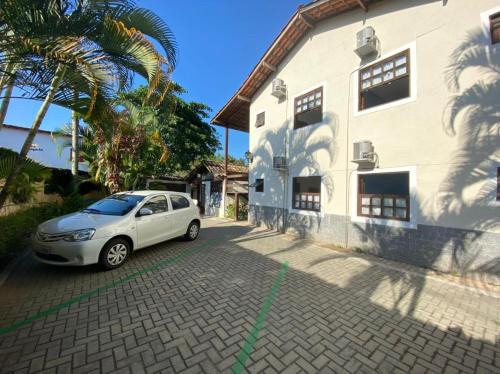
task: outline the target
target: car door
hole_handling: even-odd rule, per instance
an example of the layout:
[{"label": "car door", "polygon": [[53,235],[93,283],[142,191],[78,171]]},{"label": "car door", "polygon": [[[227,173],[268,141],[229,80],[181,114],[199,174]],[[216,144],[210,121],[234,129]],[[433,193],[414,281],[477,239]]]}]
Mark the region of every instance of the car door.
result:
[{"label": "car door", "polygon": [[171,203],[172,209],[172,217],[173,231],[175,232],[175,236],[185,234],[191,219],[191,212],[190,201],[185,197],[181,195],[174,194],[170,194],[169,197]]},{"label": "car door", "polygon": [[155,195],[148,200],[141,208],[146,208],[151,210],[154,214],[142,216],[137,216],[136,219],[137,234],[139,247],[149,246],[167,239],[167,235],[171,230],[171,221],[169,218],[169,209],[167,199],[165,195]]}]

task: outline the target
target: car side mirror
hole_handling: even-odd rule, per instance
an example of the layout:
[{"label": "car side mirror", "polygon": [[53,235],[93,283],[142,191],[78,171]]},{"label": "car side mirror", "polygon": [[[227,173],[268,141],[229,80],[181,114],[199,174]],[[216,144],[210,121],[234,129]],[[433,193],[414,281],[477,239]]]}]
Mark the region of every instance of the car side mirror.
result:
[{"label": "car side mirror", "polygon": [[139,215],[137,216],[145,216],[152,215],[153,213],[153,211],[151,209],[147,208],[141,208],[139,211]]}]

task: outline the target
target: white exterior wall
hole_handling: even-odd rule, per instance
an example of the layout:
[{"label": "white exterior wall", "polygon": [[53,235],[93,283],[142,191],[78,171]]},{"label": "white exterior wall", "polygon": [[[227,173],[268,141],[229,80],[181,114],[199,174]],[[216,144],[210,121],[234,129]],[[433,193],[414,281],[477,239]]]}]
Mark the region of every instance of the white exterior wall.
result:
[{"label": "white exterior wall", "polygon": [[[62,142],[62,139],[53,140],[50,134],[41,132],[35,136],[33,143],[33,147],[37,149],[28,152],[28,157],[50,168],[71,169],[70,152],[69,147],[58,151],[58,143]],[[0,147],[11,149],[19,153],[28,134],[28,130],[12,129],[14,128],[3,127],[0,131]],[[87,166],[81,162],[78,169],[85,171],[87,170]]]},{"label": "white exterior wall", "polygon": [[[249,194],[250,204],[287,209],[292,212],[321,217],[325,214],[346,215],[356,222],[355,202],[357,166],[351,162],[353,141],[364,139],[371,140],[379,157],[381,170],[398,168],[409,171],[412,181],[412,221],[403,225],[408,228],[414,228],[419,224],[481,230],[500,233],[500,204],[495,201],[495,189],[487,187],[496,184],[496,167],[500,165],[500,147],[497,123],[496,140],[484,145],[482,149],[467,151],[471,125],[466,123],[466,117],[460,116],[455,137],[444,132],[443,121],[447,104],[454,94],[447,86],[445,72],[452,62],[452,53],[467,36],[467,32],[480,32],[483,26],[484,13],[498,7],[498,0],[460,0],[448,1],[400,0],[386,0],[371,4],[368,13],[358,9],[319,22],[295,47],[252,99],[250,110],[250,149],[254,156],[249,175],[250,184],[257,178],[265,178],[264,193],[257,193],[251,188]],[[411,47],[412,97],[399,104],[357,113],[357,79],[360,60],[354,51],[356,33],[365,26],[373,26],[381,43],[381,55],[387,57],[407,47]],[[322,175],[322,208],[320,213],[292,210],[291,205],[292,177]],[[323,85],[323,122],[293,131],[293,98]],[[272,169],[272,156],[284,156],[286,147],[289,161],[288,187],[284,190],[284,181],[278,172]],[[271,80],[277,77],[284,79],[289,97],[281,102],[271,95]],[[461,82],[466,87],[481,79],[488,79],[481,70],[467,69]],[[257,129],[255,125],[256,114],[266,111],[265,125]],[[465,171],[450,184],[450,178],[461,170]],[[388,225],[399,224],[388,220],[373,223]],[[482,37],[483,48],[489,43],[489,39]]]}]

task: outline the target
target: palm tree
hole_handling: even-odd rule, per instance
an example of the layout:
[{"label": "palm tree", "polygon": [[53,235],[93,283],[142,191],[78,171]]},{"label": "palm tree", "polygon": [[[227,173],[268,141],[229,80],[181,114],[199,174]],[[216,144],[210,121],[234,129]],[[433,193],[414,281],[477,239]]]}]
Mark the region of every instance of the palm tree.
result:
[{"label": "palm tree", "polygon": [[150,107],[137,106],[129,100],[121,99],[116,104],[123,108],[114,124],[99,127],[96,131],[94,142],[97,146],[98,160],[95,175],[95,179],[104,183],[111,192],[116,192],[123,188],[130,189],[136,189],[144,179],[148,171],[147,154],[160,150],[160,155],[157,162],[165,163],[171,152],[163,140],[157,127],[157,115],[155,110]]},{"label": "palm tree", "polygon": [[[24,96],[17,97],[42,100],[42,104],[20,153],[19,161],[8,177],[0,194],[0,207],[5,203],[9,188],[17,176],[31,144],[51,103],[55,103],[73,110],[83,116],[88,122],[103,123],[113,118],[113,111],[109,104],[111,93],[129,86],[136,72],[148,80],[148,98],[154,98],[158,101],[162,100],[168,89],[169,74],[175,66],[176,46],[172,33],[161,19],[149,10],[137,8],[133,2],[126,0],[42,0],[35,2],[28,0],[4,0],[0,9],[0,66],[16,66],[15,74],[5,69],[0,73],[0,79],[24,90]],[[149,39],[155,39],[161,46],[166,55],[159,53]],[[11,94],[2,96],[5,112]]]}]

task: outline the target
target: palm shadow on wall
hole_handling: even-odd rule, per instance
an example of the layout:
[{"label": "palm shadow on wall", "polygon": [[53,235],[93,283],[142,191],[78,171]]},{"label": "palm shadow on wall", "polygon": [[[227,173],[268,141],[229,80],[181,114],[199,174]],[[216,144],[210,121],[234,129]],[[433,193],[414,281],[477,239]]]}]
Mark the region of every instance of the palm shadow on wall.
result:
[{"label": "palm shadow on wall", "polygon": [[[492,182],[493,173],[500,164],[499,146],[500,104],[500,52],[489,47],[489,41],[480,29],[467,34],[464,40],[450,57],[449,65],[445,73],[445,82],[452,93],[448,104],[443,110],[443,132],[458,139],[458,146],[451,154],[450,165],[439,185],[438,194],[429,201],[419,202],[417,215],[433,226],[442,226],[446,236],[435,230],[430,234],[435,235],[426,248],[413,248],[418,231],[410,234],[407,230],[401,230],[395,236],[395,228],[378,225],[352,225],[350,231],[372,248],[371,252],[386,258],[416,264],[424,268],[434,268],[444,255],[448,257],[448,270],[476,276],[479,281],[490,274],[500,276],[500,256],[494,256],[481,264],[477,262],[481,249],[478,242],[487,240],[488,232],[499,226],[499,207],[495,202],[496,184]],[[364,295],[371,297],[383,283],[389,282],[394,301],[393,310],[404,309],[411,316],[415,311],[426,281],[420,275],[402,271],[386,271],[371,263],[362,274],[353,277],[346,288],[356,290],[360,283],[364,283]],[[290,147],[297,155],[290,160],[290,175],[299,175],[301,171],[319,170],[318,159],[313,156],[315,151],[328,150],[330,154],[329,165],[334,163],[337,153],[338,120],[332,113],[331,137],[309,139],[311,132],[293,132]],[[252,169],[258,173],[278,173],[272,170],[272,156],[283,155],[283,149],[276,145],[284,144],[287,133],[285,129],[290,124],[284,123],[281,127],[268,130],[255,153],[255,159]],[[294,215],[300,218],[293,222],[300,236],[304,237],[321,226],[321,217],[319,224],[306,215]],[[277,229],[276,222],[281,222],[282,215],[260,213],[255,222]],[[460,85],[462,76],[469,70],[479,71],[479,79],[466,88]],[[283,194],[271,192],[267,204],[277,207],[283,207]],[[464,222],[464,216],[467,226],[477,230],[457,230],[445,227],[452,222]],[[322,177],[329,197],[333,194],[334,186],[332,177]],[[311,266],[337,258],[336,253],[318,260]],[[473,198],[464,192],[470,187],[479,186]],[[301,250],[298,243],[286,251]],[[434,207],[432,215],[427,213],[429,205]],[[290,188],[286,198],[291,201]],[[320,163],[325,166],[325,159]]]},{"label": "palm shadow on wall", "polygon": [[[491,48],[489,38],[480,30],[474,30],[466,35],[465,39],[450,56],[450,62],[445,73],[445,81],[452,94],[443,112],[443,132],[458,139],[456,150],[452,151],[448,169],[439,185],[437,195],[425,202],[420,201],[417,210],[418,217],[433,226],[442,226],[442,232],[431,231],[432,239],[425,248],[415,248],[415,240],[420,239],[418,231],[426,229],[421,224],[415,234],[401,229],[396,236],[397,229],[378,225],[353,225],[355,233],[362,238],[363,242],[372,248],[371,252],[386,258],[417,264],[425,268],[436,268],[439,261],[442,271],[443,257],[448,271],[471,277],[479,282],[487,282],[490,275],[500,276],[500,255],[494,254],[484,261],[479,261],[482,249],[480,242],[491,241],[491,245],[495,239],[489,232],[500,227],[500,209],[496,200],[496,169],[500,164],[500,48]],[[349,287],[353,287],[368,276],[374,281],[366,284],[368,294],[373,294],[383,280],[387,280],[393,284],[401,282],[402,286],[394,309],[407,293],[411,298],[408,313],[413,313],[424,285],[422,277],[404,272],[389,272],[381,277],[376,266],[371,266],[362,274],[351,279]],[[463,85],[465,73],[473,70],[479,78],[467,86]],[[471,230],[459,230],[446,227],[460,222]],[[406,252],[410,258],[403,258]],[[424,240],[418,240],[420,246]],[[472,188],[477,192],[471,193]]]},{"label": "palm shadow on wall", "polygon": [[[289,182],[291,177],[312,175],[326,165],[332,168],[337,156],[338,116],[334,113],[328,112],[323,114],[323,120],[320,124],[312,125],[293,131],[293,126],[288,120],[278,126],[260,130],[265,132],[260,137],[259,143],[254,153],[254,158],[252,164],[252,174],[258,178],[263,175],[265,180],[269,181],[279,179],[279,185],[265,186],[265,205],[277,208],[272,210],[255,211],[254,220],[256,225],[264,225],[269,228],[283,230],[283,214],[287,220],[286,227],[292,226],[298,235],[304,236],[312,230],[319,231],[321,226],[321,216],[314,217],[302,215],[290,215],[288,209],[292,200],[292,187]],[[335,188],[333,179],[331,175],[322,175],[322,198],[328,201],[332,198]],[[273,169],[273,157],[286,155],[287,155],[288,167],[288,173]]]}]

